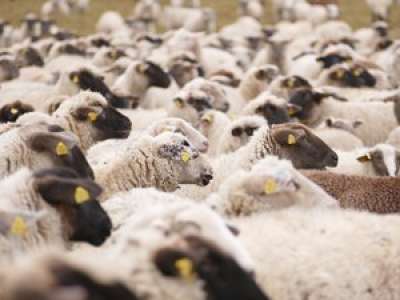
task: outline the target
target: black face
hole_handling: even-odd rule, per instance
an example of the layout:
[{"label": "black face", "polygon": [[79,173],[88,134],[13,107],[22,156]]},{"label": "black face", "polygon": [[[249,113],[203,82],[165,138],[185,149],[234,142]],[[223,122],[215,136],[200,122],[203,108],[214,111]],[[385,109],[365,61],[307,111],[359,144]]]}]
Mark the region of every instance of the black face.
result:
[{"label": "black face", "polygon": [[280,124],[289,122],[290,120],[287,109],[276,105],[268,103],[256,109],[257,114],[262,116],[267,120],[269,125],[276,124]]},{"label": "black face", "polygon": [[48,35],[50,32],[51,27],[54,25],[54,21],[50,20],[43,20],[42,19],[41,24],[42,35]]},{"label": "black face", "polygon": [[323,56],[318,58],[317,61],[322,63],[323,64],[323,68],[328,69],[337,64],[340,64],[348,60],[349,58],[350,57],[346,57],[336,54],[329,54],[331,55]]},{"label": "black face", "polygon": [[44,61],[39,52],[35,49],[31,47],[27,47],[23,52],[22,56],[22,65],[25,66],[44,66]]},{"label": "black face", "polygon": [[302,89],[294,91],[289,98],[289,103],[297,106],[302,108],[292,116],[296,117],[302,121],[308,121],[312,116],[313,110],[316,105],[320,104],[323,98],[322,94],[315,92],[310,89]]},{"label": "black face", "polygon": [[356,86],[354,87],[375,87],[375,86],[377,82],[374,76],[369,72],[365,69],[357,67],[350,70],[352,75],[355,79],[354,78],[354,82],[356,82]]},{"label": "black face", "polygon": [[207,110],[212,109],[212,106],[209,98],[197,98],[192,97],[188,99],[188,104],[192,106],[197,112],[202,113],[206,111]]},{"label": "black face", "polygon": [[388,35],[388,28],[386,27],[378,27],[375,29],[377,33],[378,33],[380,37],[387,37]]},{"label": "black face", "polygon": [[87,53],[83,50],[71,44],[67,44],[61,48],[62,52],[63,53],[69,55],[85,56],[86,54]]},{"label": "black face", "polygon": [[72,224],[74,224],[74,231],[71,237],[71,241],[87,242],[95,246],[101,246],[105,241],[111,234],[112,228],[112,223],[110,218],[101,206],[97,201],[90,201],[77,207],[77,209],[72,220]]},{"label": "black face", "polygon": [[131,132],[132,126],[130,119],[119,112],[115,109],[111,107],[108,107],[103,109],[103,110],[94,124],[95,127],[99,129],[102,133],[103,139],[116,138],[127,138]]},{"label": "black face", "polygon": [[231,132],[232,136],[237,137],[239,137],[243,135],[244,134],[248,136],[249,137],[251,137],[255,134],[253,133],[259,129],[258,127],[243,127],[245,128],[238,127],[234,127]]},{"label": "black face", "polygon": [[70,74],[70,79],[78,75],[80,89],[84,90],[88,90],[99,93],[106,98],[109,103],[114,107],[121,108],[125,108],[129,107],[130,99],[122,97],[117,96],[111,92],[111,91],[105,83],[102,77],[94,75],[93,73],[87,70],[82,70],[76,73],[75,72]]},{"label": "black face", "polygon": [[147,70],[145,72],[149,80],[151,86],[153,86],[161,88],[167,88],[170,86],[171,82],[170,76],[159,66],[149,61],[145,61],[148,66]]},{"label": "black face", "polygon": [[111,45],[111,43],[107,40],[103,38],[95,38],[97,39],[92,39],[91,42],[92,46],[96,47],[97,48],[106,47],[110,47]]},{"label": "black face", "polygon": [[22,115],[29,112],[33,112],[34,110],[32,106],[25,104],[24,104],[19,101],[15,102],[15,103],[6,105],[0,109],[0,123],[14,122]]},{"label": "black face", "polygon": [[379,43],[377,47],[377,51],[382,51],[387,49],[393,45],[394,41],[390,39],[387,39]]},{"label": "black face", "polygon": [[307,88],[311,87],[310,83],[305,79],[299,76],[294,75],[296,76],[291,76],[284,80],[283,79],[282,86],[285,88],[292,89]]},{"label": "black face", "polygon": [[[55,278],[56,286],[62,288],[67,288],[69,287],[74,288],[78,287],[84,290],[87,296],[86,296],[85,300],[109,300],[113,299],[117,300],[135,300],[139,299],[121,282],[114,282],[106,284],[98,282],[89,275],[82,271],[63,264],[56,264],[50,268]],[[32,299],[36,300],[40,299]]]},{"label": "black face", "polygon": [[95,178],[94,173],[85,156],[82,151],[78,146],[74,146],[70,151],[69,155],[55,158],[61,160],[63,165],[70,168],[74,169],[80,176],[89,178],[93,179]]},{"label": "black face", "polygon": [[173,277],[179,277],[179,271],[176,266],[176,262],[182,259],[186,259],[193,264],[194,271],[197,275],[205,284],[204,288],[207,294],[207,299],[212,300],[219,300],[223,299],[238,300],[248,299],[249,300],[268,300],[269,298],[256,283],[252,275],[244,270],[233,258],[219,250],[209,242],[197,237],[188,237],[187,241],[190,247],[189,251],[182,251],[175,249],[162,249],[155,256],[154,261],[157,267],[164,276]]}]

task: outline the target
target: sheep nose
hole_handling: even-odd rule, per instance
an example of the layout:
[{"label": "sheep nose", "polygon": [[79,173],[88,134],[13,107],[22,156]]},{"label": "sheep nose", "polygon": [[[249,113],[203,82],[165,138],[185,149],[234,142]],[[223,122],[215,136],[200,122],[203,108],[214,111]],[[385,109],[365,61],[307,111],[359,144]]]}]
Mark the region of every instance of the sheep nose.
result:
[{"label": "sheep nose", "polygon": [[339,159],[337,154],[334,152],[333,152],[329,154],[327,158],[327,166],[330,167],[336,167],[338,164]]},{"label": "sheep nose", "polygon": [[201,177],[201,182],[203,186],[207,186],[211,181],[213,179],[213,175],[211,174],[202,174]]}]

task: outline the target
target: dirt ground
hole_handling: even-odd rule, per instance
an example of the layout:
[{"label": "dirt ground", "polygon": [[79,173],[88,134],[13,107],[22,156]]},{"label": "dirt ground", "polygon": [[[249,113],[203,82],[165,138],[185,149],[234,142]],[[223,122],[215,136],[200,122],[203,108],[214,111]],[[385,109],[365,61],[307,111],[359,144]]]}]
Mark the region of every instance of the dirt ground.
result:
[{"label": "dirt ground", "polygon": [[[61,25],[71,28],[76,32],[82,34],[93,32],[95,27],[96,21],[103,11],[108,10],[117,10],[127,17],[132,11],[133,7],[136,2],[135,0],[91,0],[91,7],[89,12],[83,16],[81,15],[74,15],[69,17],[59,16],[54,16]],[[38,12],[41,6],[45,1],[43,0],[0,0],[0,18],[6,19],[14,23],[19,21],[27,12],[33,11]],[[355,28],[367,25],[370,20],[370,15],[364,0],[338,0],[341,6],[344,19],[348,21]],[[202,0],[203,4],[214,8],[218,11],[219,23],[220,26],[229,22],[235,19],[237,15],[237,0]],[[391,18],[391,22],[393,29],[393,33],[396,37],[400,37],[400,7],[398,6],[392,11]],[[266,8],[267,14],[266,13],[265,23],[273,23],[273,18],[270,0],[268,4]],[[165,0],[161,2],[167,3],[169,1]]]}]

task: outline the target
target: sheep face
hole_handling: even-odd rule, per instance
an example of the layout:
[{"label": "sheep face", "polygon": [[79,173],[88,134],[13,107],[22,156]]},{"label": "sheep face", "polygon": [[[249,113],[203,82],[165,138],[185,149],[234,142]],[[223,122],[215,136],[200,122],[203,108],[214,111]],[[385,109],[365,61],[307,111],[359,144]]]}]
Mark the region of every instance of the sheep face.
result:
[{"label": "sheep face", "polygon": [[55,113],[56,116],[65,112],[70,113],[78,122],[77,126],[80,126],[80,132],[88,131],[93,141],[98,141],[113,138],[125,138],[129,136],[132,125],[129,119],[107,103],[104,98],[97,94],[93,93],[82,93],[76,96],[78,99],[73,98],[69,101],[64,102]]},{"label": "sheep face", "polygon": [[[119,280],[110,280],[104,281],[100,280],[89,271],[73,261],[69,262],[62,255],[50,255],[50,257],[39,258],[35,258],[28,264],[22,268],[17,270],[17,274],[9,281],[9,286],[6,293],[6,300],[23,300],[27,299],[36,300],[60,300],[64,299],[85,300],[103,300],[108,299],[135,300],[139,299]],[[35,283],[32,282],[32,278],[35,278]]]},{"label": "sheep face", "polygon": [[174,79],[181,88],[187,83],[200,76],[204,76],[204,71],[197,60],[195,56],[190,53],[184,55],[183,54],[173,58],[171,60],[169,63],[169,72]]},{"label": "sheep face", "polygon": [[308,128],[306,126],[299,124],[286,124],[282,125],[275,125],[271,127],[272,137],[279,146],[280,158],[289,159],[297,169],[323,169],[327,167],[336,167],[338,163],[338,158],[337,154]]},{"label": "sheep face", "polygon": [[200,132],[193,128],[190,124],[185,121],[181,119],[175,118],[169,118],[159,122],[151,127],[148,131],[149,135],[156,136],[165,132],[169,132],[178,133],[188,138],[188,139],[199,152],[206,153],[208,149],[209,144],[207,138],[203,136]]},{"label": "sheep face", "polygon": [[17,78],[19,75],[19,69],[17,66],[16,62],[10,59],[6,58],[1,58],[0,61],[0,82],[11,80]]},{"label": "sheep face", "polygon": [[254,277],[243,269],[231,256],[215,246],[211,242],[195,236],[187,236],[183,247],[174,247],[161,249],[154,255],[154,262],[160,272],[167,277],[189,280],[192,278],[200,278],[205,284],[204,288],[207,295],[207,299],[252,299],[265,300],[269,299],[255,281]]},{"label": "sheep face", "polygon": [[365,164],[369,164],[375,171],[378,176],[398,176],[400,169],[400,152],[394,146],[384,144],[380,144],[370,149],[365,153],[362,154],[357,158],[360,163]]},{"label": "sheep face", "polygon": [[69,77],[70,81],[76,85],[80,90],[87,90],[100,93],[112,106],[120,108],[125,108],[129,106],[129,102],[131,102],[133,98],[125,97],[120,97],[113,94],[105,83],[103,77],[96,75],[92,72],[86,69],[83,69],[76,72],[70,72]]},{"label": "sheep face", "polygon": [[27,104],[23,104],[21,101],[17,101],[11,104],[8,104],[4,106],[0,109],[0,123],[14,122],[22,115],[26,113],[32,112],[34,111],[33,107]]},{"label": "sheep face", "polygon": [[75,172],[68,169],[51,169],[44,170],[34,173],[33,178],[33,186],[35,190],[48,204],[56,209],[61,216],[63,224],[63,230],[70,241],[87,242],[95,246],[99,246],[110,236],[112,225],[109,217],[96,199],[101,194],[102,189],[96,184],[92,180],[79,178]]},{"label": "sheep face", "polygon": [[20,67],[35,66],[40,66],[38,67],[44,66],[44,61],[39,52],[39,51],[32,47],[27,47],[19,50],[16,54],[16,61],[18,66]]},{"label": "sheep face", "polygon": [[33,150],[32,157],[28,163],[31,169],[36,169],[45,167],[62,166],[72,168],[83,177],[94,178],[94,174],[85,157],[78,145],[78,141],[74,135],[66,132],[61,128],[57,126],[51,126],[38,125],[34,126],[24,126],[19,129],[20,134],[28,149]]},{"label": "sheep face", "polygon": [[372,88],[376,86],[377,81],[375,77],[366,69],[360,66],[355,65],[349,68],[340,64],[337,68],[332,68],[328,73],[328,77],[331,85],[343,87],[351,87],[355,88],[368,87]]},{"label": "sheep face", "polygon": [[205,186],[209,184],[213,177],[213,174],[211,166],[205,156],[200,156],[198,150],[189,142],[187,138],[180,134],[164,133],[157,137],[158,149],[159,158],[166,159],[174,164],[174,169],[178,174],[178,183],[183,184],[196,184],[201,186]]},{"label": "sheep face", "polygon": [[322,65],[324,69],[328,69],[335,65],[344,63],[352,60],[353,59],[349,56],[344,56],[336,53],[332,53],[327,55],[321,56],[317,58],[317,62],[320,62]]},{"label": "sheep face", "polygon": [[267,124],[264,119],[257,117],[243,117],[232,123],[231,129],[229,127],[230,136],[230,140],[229,151],[235,151],[249,142],[251,138],[258,129]]}]

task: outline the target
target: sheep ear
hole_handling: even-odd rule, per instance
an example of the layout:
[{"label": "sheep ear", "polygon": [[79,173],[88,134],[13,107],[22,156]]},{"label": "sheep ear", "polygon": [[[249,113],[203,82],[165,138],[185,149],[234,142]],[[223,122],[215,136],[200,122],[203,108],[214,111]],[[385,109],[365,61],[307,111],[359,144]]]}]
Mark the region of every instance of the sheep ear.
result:
[{"label": "sheep ear", "polygon": [[27,144],[31,149],[38,152],[42,152],[47,151],[55,154],[60,157],[68,156],[70,152],[71,148],[75,146],[75,142],[71,139],[62,134],[58,133],[41,132],[33,135],[28,139]]},{"label": "sheep ear", "polygon": [[333,119],[331,118],[327,118],[325,121],[326,126],[328,127],[332,127],[334,122],[333,123]]},{"label": "sheep ear", "polygon": [[361,120],[357,120],[353,122],[353,128],[355,129],[363,125],[365,123]]},{"label": "sheep ear", "polygon": [[358,157],[357,160],[362,163],[364,163],[368,162],[372,160],[372,157],[370,153],[368,153],[364,155]]},{"label": "sheep ear", "polygon": [[286,145],[292,146],[297,144],[302,135],[297,131],[285,129],[281,129],[274,132],[273,131],[273,136],[277,143],[283,146],[288,146]]},{"label": "sheep ear", "polygon": [[210,114],[205,114],[201,119],[201,123],[202,123],[206,125],[211,125],[213,123],[214,119],[212,115]]},{"label": "sheep ear", "polygon": [[187,280],[191,280],[196,276],[195,270],[194,263],[188,255],[181,250],[165,248],[158,251],[155,255],[153,260],[155,265],[160,272],[165,276],[170,277],[176,277]]},{"label": "sheep ear", "polygon": [[76,179],[64,178],[50,175],[50,176],[35,178],[34,184],[37,191],[45,201],[52,205],[61,204],[60,203],[72,205],[72,204],[81,205],[89,201],[97,198],[101,194],[102,190],[98,185],[91,181],[86,179]]},{"label": "sheep ear", "polygon": [[302,107],[299,106],[294,104],[288,103],[287,106],[288,115],[291,117],[296,115],[298,113],[302,111]]}]

